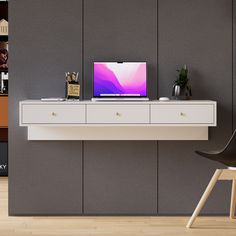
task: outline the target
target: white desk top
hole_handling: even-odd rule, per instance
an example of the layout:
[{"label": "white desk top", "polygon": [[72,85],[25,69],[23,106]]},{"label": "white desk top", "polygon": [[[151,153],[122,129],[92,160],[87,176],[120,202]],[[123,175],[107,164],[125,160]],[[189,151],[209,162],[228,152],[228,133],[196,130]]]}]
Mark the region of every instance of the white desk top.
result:
[{"label": "white desk top", "polygon": [[123,104],[121,105],[130,104],[148,104],[153,105],[158,104],[162,104],[169,105],[167,104],[176,105],[180,104],[183,105],[200,104],[198,105],[205,104],[212,104],[216,103],[216,101],[208,100],[177,100],[161,101],[157,100],[143,101],[95,101],[87,100],[79,101],[75,100],[57,101],[50,101],[32,100],[23,100],[25,101],[21,101],[21,103],[26,104],[64,104],[62,105],[67,104],[73,105],[75,104],[92,105],[96,104],[97,105],[102,104],[100,105],[109,104]]}]

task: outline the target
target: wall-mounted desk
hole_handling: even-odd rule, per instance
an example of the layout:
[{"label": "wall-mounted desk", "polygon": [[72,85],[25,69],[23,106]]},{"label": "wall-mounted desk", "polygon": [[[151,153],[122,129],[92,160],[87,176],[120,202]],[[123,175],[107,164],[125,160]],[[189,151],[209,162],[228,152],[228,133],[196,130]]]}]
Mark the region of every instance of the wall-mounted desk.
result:
[{"label": "wall-mounted desk", "polygon": [[28,100],[20,102],[20,126],[24,126],[28,128],[28,140],[208,140],[208,127],[212,126],[216,126],[217,112],[217,105],[215,101],[199,101],[195,100],[189,101],[174,101],[162,102],[158,101],[122,102],[102,102],[80,101],[48,102],[43,102],[39,100]]}]

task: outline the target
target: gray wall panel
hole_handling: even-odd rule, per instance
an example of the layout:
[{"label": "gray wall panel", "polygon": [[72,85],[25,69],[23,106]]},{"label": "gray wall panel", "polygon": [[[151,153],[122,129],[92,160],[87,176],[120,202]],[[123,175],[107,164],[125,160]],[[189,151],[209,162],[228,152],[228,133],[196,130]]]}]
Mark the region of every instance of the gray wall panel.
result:
[{"label": "gray wall panel", "polygon": [[84,210],[85,214],[157,214],[157,146],[156,142],[128,141],[124,141],[116,142],[112,141],[108,142],[104,141],[98,142],[93,141],[85,143],[84,154]]},{"label": "gray wall panel", "polygon": [[[156,199],[157,199],[156,166],[156,146],[155,142],[145,143],[147,142],[104,142],[100,143],[92,142],[85,142],[85,151],[84,155],[85,169],[84,168],[85,177],[84,207],[86,215],[92,213],[99,214],[153,214],[157,212]],[[92,95],[92,62],[97,60],[100,61],[147,61],[149,66],[148,71],[148,76],[149,96],[155,99],[157,90],[157,0],[149,0],[147,5],[147,0],[121,0],[117,1],[103,0],[85,0],[84,11],[84,68],[85,74],[84,81],[85,97],[89,99]],[[137,147],[142,145],[142,152],[138,155],[133,154]],[[150,168],[142,169],[142,174],[138,174],[137,170],[141,170],[143,164]],[[96,165],[101,162],[102,168]],[[110,176],[111,173],[117,173],[113,176]],[[146,153],[150,155],[147,159]]]},{"label": "gray wall panel", "polygon": [[9,121],[9,205],[10,215],[45,214],[80,214],[82,210],[82,153],[81,142],[27,142],[26,128],[19,127],[18,115],[19,113],[18,104],[20,100],[44,97],[60,96],[64,96],[65,87],[64,74],[67,71],[75,71],[82,70],[82,13],[82,1],[78,0],[70,0],[70,4],[65,4],[65,0],[43,0],[39,1],[23,0],[19,1],[13,0],[9,2],[10,40],[9,42],[11,54],[9,65],[10,68]]},{"label": "gray wall panel", "polygon": [[[47,142],[34,142],[27,144],[23,141],[16,144],[21,146],[22,150],[17,149],[10,152],[10,196],[9,200],[10,208],[10,215],[62,215],[66,214],[71,215],[82,213],[82,181],[81,156],[80,152],[81,148],[80,143],[76,142]],[[11,157],[14,154],[17,158],[13,161]]]},{"label": "gray wall panel", "polygon": [[[176,1],[172,0],[159,0],[159,95],[171,96],[171,88],[176,75],[176,68],[185,63],[189,65],[191,82],[195,99],[210,99],[218,101],[218,127],[210,129],[210,140],[207,142],[159,142],[159,213],[164,214],[186,214],[192,212],[203,191],[215,169],[222,166],[195,155],[193,150],[200,149],[216,149],[222,147],[231,133],[232,129],[232,114],[231,110],[232,102],[232,0],[180,0]],[[213,193],[212,197],[207,205],[205,213],[221,213],[228,212],[229,194],[229,186],[226,183]]]},{"label": "gray wall panel", "polygon": [[148,70],[148,88],[149,97],[153,99],[156,98],[157,84],[157,0],[148,0],[148,5],[146,0],[120,0],[116,1],[106,0],[85,0],[84,23],[84,40],[85,44],[84,51],[85,78],[84,85],[86,95],[85,98],[92,98],[92,62],[97,60],[98,61],[147,61],[149,67]]}]

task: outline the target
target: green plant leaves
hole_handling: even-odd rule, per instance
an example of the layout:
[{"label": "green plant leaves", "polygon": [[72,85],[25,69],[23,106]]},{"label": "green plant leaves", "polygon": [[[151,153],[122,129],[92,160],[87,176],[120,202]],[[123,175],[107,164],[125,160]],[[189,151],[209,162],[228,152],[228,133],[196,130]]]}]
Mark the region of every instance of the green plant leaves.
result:
[{"label": "green plant leaves", "polygon": [[184,65],[181,69],[177,69],[178,74],[177,79],[176,81],[175,79],[175,84],[179,85],[179,86],[183,87],[187,86],[189,80],[188,77],[188,70],[186,65]]}]

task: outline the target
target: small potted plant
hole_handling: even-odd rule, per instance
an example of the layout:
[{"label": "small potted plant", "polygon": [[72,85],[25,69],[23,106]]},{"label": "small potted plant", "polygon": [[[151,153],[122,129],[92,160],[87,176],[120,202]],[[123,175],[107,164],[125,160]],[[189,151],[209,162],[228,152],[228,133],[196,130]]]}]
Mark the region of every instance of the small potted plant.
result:
[{"label": "small potted plant", "polygon": [[187,65],[184,65],[182,68],[177,70],[178,74],[177,78],[175,81],[172,92],[172,96],[179,100],[186,100],[190,99],[192,95],[191,86],[189,85],[188,70]]}]

